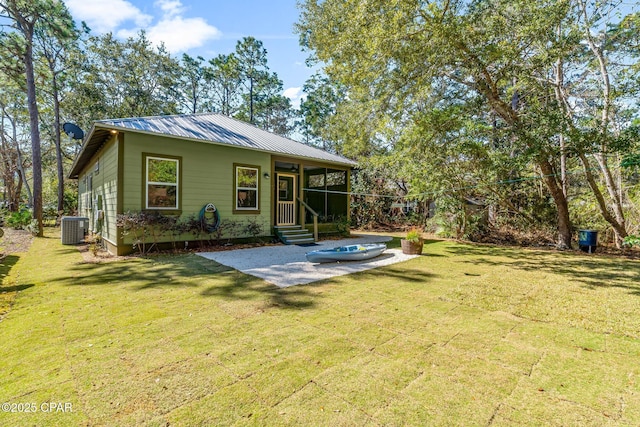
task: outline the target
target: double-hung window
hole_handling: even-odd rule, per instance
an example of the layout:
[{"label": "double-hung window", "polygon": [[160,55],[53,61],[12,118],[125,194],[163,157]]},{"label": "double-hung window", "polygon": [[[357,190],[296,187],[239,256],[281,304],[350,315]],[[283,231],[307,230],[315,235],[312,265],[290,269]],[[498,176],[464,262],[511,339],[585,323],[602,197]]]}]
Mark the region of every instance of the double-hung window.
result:
[{"label": "double-hung window", "polygon": [[155,210],[179,210],[180,163],[180,159],[153,155],[145,155],[145,208]]},{"label": "double-hung window", "polygon": [[247,211],[254,212],[259,211],[259,184],[260,168],[255,166],[234,165],[235,208],[236,211]]}]

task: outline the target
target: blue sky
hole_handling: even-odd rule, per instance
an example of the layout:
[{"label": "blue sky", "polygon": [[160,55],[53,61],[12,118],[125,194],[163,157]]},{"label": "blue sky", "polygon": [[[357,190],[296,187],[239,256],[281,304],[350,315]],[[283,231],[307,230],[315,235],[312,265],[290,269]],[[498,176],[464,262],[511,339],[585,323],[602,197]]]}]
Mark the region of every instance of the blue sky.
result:
[{"label": "blue sky", "polygon": [[303,84],[313,71],[304,65],[307,54],[301,51],[293,26],[299,17],[295,0],[147,0],[64,0],[67,6],[78,23],[85,20],[94,34],[110,32],[121,38],[134,35],[141,29],[145,29],[150,40],[155,43],[164,42],[171,53],[180,57],[185,52],[192,56],[202,55],[207,61],[221,53],[226,54],[234,51],[236,42],[243,37],[252,36],[262,41],[268,52],[268,63],[270,70],[276,72],[284,84],[284,93],[297,107]]}]

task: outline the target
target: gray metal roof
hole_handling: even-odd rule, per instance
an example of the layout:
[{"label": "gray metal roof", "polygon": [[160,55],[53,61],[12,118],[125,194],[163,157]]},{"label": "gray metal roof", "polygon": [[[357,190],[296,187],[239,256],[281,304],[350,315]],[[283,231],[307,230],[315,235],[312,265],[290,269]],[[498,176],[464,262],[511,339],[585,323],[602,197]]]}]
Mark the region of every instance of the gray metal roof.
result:
[{"label": "gray metal roof", "polygon": [[233,146],[287,156],[306,159],[352,167],[358,164],[349,159],[269,132],[258,128],[250,124],[216,113],[202,113],[198,114],[162,116],[135,118],[114,119],[97,121],[86,138],[82,149],[73,165],[70,177],[77,177],[84,164],[95,154],[106,138],[105,128],[155,134],[199,141]]}]

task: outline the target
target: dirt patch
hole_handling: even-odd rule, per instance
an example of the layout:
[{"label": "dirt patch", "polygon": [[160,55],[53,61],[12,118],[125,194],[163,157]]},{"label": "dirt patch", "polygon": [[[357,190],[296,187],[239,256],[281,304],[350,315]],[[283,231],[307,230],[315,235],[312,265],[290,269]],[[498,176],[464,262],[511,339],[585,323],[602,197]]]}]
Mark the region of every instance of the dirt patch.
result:
[{"label": "dirt patch", "polygon": [[500,227],[491,227],[485,230],[481,233],[475,233],[470,240],[474,242],[509,246],[532,247],[546,247],[555,245],[555,235],[551,232],[547,230],[539,230],[535,229],[523,230],[507,226]]},{"label": "dirt patch", "polygon": [[27,252],[34,238],[32,234],[25,230],[16,230],[9,228],[3,228],[4,235],[0,240],[0,252],[4,256],[11,254]]},{"label": "dirt patch", "polygon": [[90,263],[95,264],[112,262],[124,260],[129,258],[132,256],[116,256],[111,254],[102,248],[100,248],[96,251],[90,250],[90,244],[81,244],[76,246],[83,258],[83,263]]},{"label": "dirt patch", "polygon": [[105,249],[101,247],[94,251],[89,243],[78,245],[77,247],[83,258],[83,263],[106,263],[120,261],[143,256],[153,256],[173,254],[184,254],[204,252],[214,252],[227,251],[239,249],[253,248],[265,246],[275,246],[282,245],[282,243],[270,242],[264,242],[260,243],[246,243],[232,244],[210,245],[200,245],[196,243],[192,246],[186,249],[166,250],[153,250],[143,255],[139,253],[135,253],[124,256],[116,256],[110,253]]},{"label": "dirt patch", "polygon": [[13,280],[9,281],[6,277],[14,264],[18,258],[12,255],[27,252],[33,240],[33,236],[30,232],[23,230],[16,230],[8,228],[1,230],[5,232],[0,240],[0,277],[4,278],[0,282],[0,321],[2,321],[13,305],[18,292],[34,285],[18,285]]},{"label": "dirt patch", "polygon": [[630,259],[640,259],[640,248],[627,248],[619,249],[612,245],[598,245],[595,250],[595,254],[629,258]]}]

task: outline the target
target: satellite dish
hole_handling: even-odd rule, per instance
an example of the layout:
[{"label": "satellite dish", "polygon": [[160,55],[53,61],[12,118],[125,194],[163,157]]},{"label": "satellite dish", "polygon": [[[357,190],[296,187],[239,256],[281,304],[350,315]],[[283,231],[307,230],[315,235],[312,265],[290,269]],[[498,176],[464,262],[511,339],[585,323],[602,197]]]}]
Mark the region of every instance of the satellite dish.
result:
[{"label": "satellite dish", "polygon": [[72,123],[63,123],[63,129],[66,134],[73,139],[80,140],[82,140],[84,136],[84,132],[76,125]]}]

